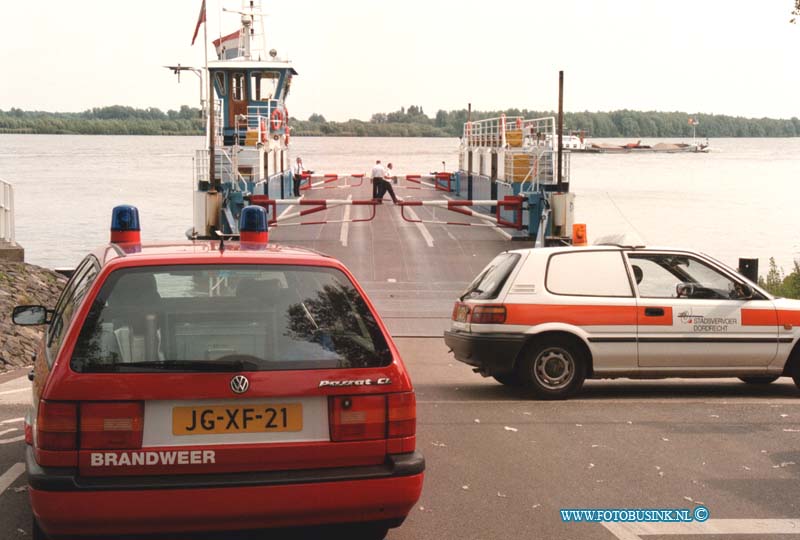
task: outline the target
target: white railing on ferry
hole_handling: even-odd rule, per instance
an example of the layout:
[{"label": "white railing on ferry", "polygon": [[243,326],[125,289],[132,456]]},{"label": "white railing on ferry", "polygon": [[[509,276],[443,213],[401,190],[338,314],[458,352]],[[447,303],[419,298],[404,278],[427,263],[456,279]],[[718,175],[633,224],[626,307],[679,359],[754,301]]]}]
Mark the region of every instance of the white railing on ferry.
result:
[{"label": "white railing on ferry", "polygon": [[0,241],[15,243],[14,203],[14,192],[13,185],[7,182],[0,180]]}]

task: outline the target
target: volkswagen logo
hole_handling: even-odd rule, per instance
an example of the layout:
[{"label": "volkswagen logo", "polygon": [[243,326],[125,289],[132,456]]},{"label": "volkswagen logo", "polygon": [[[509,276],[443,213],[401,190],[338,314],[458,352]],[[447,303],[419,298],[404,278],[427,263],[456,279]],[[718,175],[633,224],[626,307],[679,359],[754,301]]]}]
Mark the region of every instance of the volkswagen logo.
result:
[{"label": "volkswagen logo", "polygon": [[241,394],[247,391],[249,387],[249,380],[245,376],[241,375],[237,375],[231,379],[230,384],[231,389],[234,393]]}]

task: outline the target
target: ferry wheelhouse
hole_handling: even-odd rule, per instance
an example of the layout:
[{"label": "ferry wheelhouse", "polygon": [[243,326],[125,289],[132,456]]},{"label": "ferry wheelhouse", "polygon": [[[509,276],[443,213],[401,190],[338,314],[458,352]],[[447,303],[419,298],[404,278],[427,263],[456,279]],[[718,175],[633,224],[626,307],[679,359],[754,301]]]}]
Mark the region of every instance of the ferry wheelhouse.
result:
[{"label": "ferry wheelhouse", "polygon": [[205,75],[211,98],[206,101],[206,148],[196,151],[194,173],[193,226],[186,234],[191,238],[211,238],[221,235],[237,235],[239,218],[248,194],[288,196],[291,183],[291,165],[289,157],[290,127],[286,102],[293,78],[297,73],[290,61],[279,57],[275,49],[267,50],[259,1],[248,1],[241,9],[241,29],[213,41],[218,59],[208,62]]}]

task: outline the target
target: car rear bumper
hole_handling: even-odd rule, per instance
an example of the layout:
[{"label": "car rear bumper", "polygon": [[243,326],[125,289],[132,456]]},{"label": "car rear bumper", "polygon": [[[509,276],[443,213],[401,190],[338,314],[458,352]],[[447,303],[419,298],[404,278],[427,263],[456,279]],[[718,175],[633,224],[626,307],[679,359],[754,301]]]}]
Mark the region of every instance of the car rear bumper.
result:
[{"label": "car rear bumper", "polygon": [[510,373],[514,368],[514,363],[525,342],[525,336],[520,334],[489,333],[484,334],[455,331],[445,331],[444,336],[446,344],[453,352],[456,359],[469,365],[480,368],[482,372],[488,375]]},{"label": "car rear bumper", "polygon": [[234,530],[377,521],[400,524],[421,495],[425,460],[419,452],[389,456],[385,465],[310,471],[287,471],[259,473],[160,477],[133,477],[93,478],[79,477],[74,469],[44,469],[37,464],[29,447],[26,457],[30,486],[29,493],[33,512],[45,532],[54,535],[93,535],[162,533],[178,531]]}]

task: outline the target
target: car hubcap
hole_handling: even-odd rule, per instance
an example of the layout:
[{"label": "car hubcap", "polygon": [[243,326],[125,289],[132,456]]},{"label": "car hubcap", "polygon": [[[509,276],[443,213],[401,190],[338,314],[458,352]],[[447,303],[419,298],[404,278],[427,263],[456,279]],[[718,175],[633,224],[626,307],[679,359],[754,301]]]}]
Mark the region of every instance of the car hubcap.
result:
[{"label": "car hubcap", "polygon": [[574,361],[571,355],[566,350],[556,347],[544,349],[537,357],[534,364],[534,375],[537,381],[543,386],[549,389],[555,390],[564,388],[570,383],[574,376]]}]

